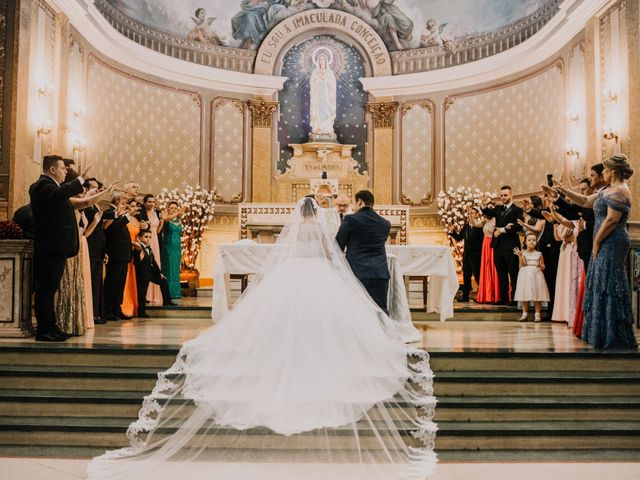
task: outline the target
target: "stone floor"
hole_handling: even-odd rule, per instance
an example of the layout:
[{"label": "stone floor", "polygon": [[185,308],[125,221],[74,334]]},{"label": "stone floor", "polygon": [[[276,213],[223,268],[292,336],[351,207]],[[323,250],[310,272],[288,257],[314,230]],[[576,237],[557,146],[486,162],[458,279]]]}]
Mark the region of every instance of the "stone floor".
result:
[{"label": "stone floor", "polygon": [[[486,321],[419,321],[415,322],[417,328],[423,332],[423,340],[415,345],[431,352],[460,352],[464,351],[505,352],[595,352],[590,346],[575,337],[564,324],[547,322],[537,323],[532,322],[522,323],[515,321]],[[45,344],[50,347],[70,345],[88,347],[99,345],[115,345],[130,346],[135,345],[176,346],[194,337],[213,323],[207,318],[157,318],[141,319],[113,322],[97,326],[82,337],[73,337],[63,344]],[[0,344],[33,344],[46,345],[32,339],[12,339],[2,338]],[[640,343],[640,331],[637,335]]]},{"label": "stone floor", "polygon": [[[562,480],[576,478],[583,480],[603,480],[607,479],[626,480],[637,480],[640,476],[640,463],[486,463],[440,463],[430,480],[537,480],[541,478],[548,480]],[[75,480],[85,478],[86,460],[32,459],[2,458],[0,462],[0,468],[3,480]]]}]

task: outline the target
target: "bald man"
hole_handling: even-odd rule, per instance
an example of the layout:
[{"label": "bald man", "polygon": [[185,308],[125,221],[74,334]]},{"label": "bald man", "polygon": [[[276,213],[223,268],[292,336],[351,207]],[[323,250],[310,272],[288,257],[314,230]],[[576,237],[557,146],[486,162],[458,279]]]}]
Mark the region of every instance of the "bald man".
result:
[{"label": "bald man", "polygon": [[341,221],[344,217],[346,215],[352,214],[353,212],[351,208],[351,201],[349,197],[344,194],[339,194],[335,200],[335,206],[336,210],[340,217]]}]

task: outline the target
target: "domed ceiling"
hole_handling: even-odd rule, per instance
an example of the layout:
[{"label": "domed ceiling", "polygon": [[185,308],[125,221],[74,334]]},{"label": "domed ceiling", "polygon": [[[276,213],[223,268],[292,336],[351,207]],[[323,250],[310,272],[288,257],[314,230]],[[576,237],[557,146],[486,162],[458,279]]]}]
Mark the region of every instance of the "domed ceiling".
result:
[{"label": "domed ceiling", "polygon": [[[325,8],[350,13],[371,26],[380,35],[390,52],[397,54],[414,50],[426,50],[419,55],[445,55],[452,56],[468,47],[511,36],[511,40],[497,50],[493,48],[486,56],[517,45],[541,28],[558,10],[561,0],[268,0],[95,0],[96,6],[115,28],[133,40],[173,56],[198,63],[208,63],[176,52],[175,48],[159,48],[157,42],[163,42],[189,49],[220,52],[221,48],[247,51],[246,58],[252,58],[250,53],[255,51],[271,29],[289,16],[314,9]],[[417,71],[446,67],[478,59],[473,53],[455,61],[423,62]],[[224,68],[249,71],[237,63],[225,62]],[[396,68],[395,73],[411,73]],[[144,39],[145,35],[156,42]],[[240,51],[235,57],[243,57]]]}]

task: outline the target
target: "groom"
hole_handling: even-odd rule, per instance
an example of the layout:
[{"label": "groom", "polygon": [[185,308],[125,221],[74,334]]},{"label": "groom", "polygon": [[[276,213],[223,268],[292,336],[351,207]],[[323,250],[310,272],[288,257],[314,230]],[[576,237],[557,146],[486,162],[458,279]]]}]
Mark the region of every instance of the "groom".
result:
[{"label": "groom", "polygon": [[346,250],[346,258],[353,272],[372,298],[387,315],[387,292],[390,275],[388,270],[385,246],[390,230],[390,222],[380,216],[373,210],[374,196],[370,191],[364,190],[355,193],[355,213],[344,217],[336,237],[336,241],[342,250]]}]

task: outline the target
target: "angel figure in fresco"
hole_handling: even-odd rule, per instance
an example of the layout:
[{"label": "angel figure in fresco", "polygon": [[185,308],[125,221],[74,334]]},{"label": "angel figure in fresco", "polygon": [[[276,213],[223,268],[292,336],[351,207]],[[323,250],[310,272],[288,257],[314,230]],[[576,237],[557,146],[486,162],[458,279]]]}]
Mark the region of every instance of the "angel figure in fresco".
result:
[{"label": "angel figure in fresco", "polygon": [[399,7],[395,5],[395,0],[380,0],[376,7],[372,10],[372,17],[377,20],[380,26],[390,37],[394,45],[397,50],[402,50],[405,48],[400,41],[411,41],[413,36],[413,22]]},{"label": "angel figure in fresco", "polygon": [[420,38],[420,47],[444,46],[449,53],[455,53],[455,43],[453,37],[443,32],[447,24],[438,25],[437,21],[432,18],[426,21],[425,30],[422,31]]},{"label": "angel figure in fresco", "polygon": [[198,8],[195,12],[195,16],[191,17],[195,25],[188,34],[188,40],[217,45],[222,45],[222,39],[213,31],[212,27],[215,17],[207,17],[205,8]]}]

